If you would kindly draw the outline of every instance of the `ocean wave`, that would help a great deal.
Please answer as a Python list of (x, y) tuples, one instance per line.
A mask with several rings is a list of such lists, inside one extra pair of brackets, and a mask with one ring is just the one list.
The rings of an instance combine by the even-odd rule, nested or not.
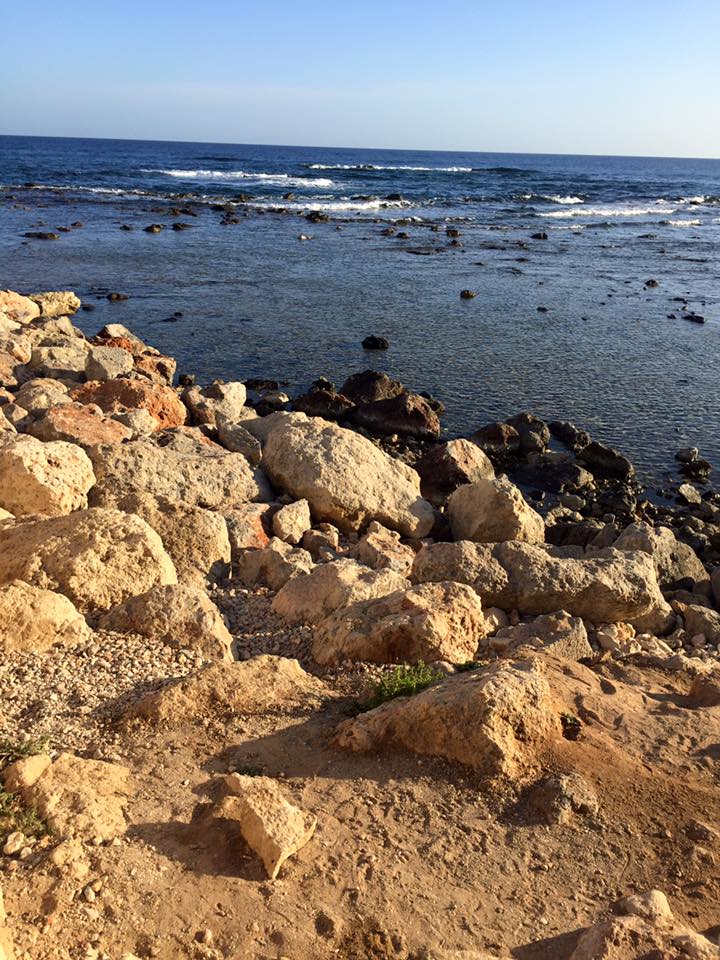
[(541, 217), (559, 219), (575, 217), (589, 217), (612, 218), (647, 216), (657, 214), (671, 214), (677, 211), (675, 207), (662, 207), (657, 205), (649, 207), (584, 207), (577, 209), (547, 212), (537, 214)]
[(434, 167), (403, 165), (350, 164), (339, 164), (335, 165), (329, 164), (313, 163), (306, 165), (308, 169), (323, 170), (388, 171), (400, 171), (446, 173), (466, 173), (473, 172), (473, 168), (456, 166), (452, 167)]
[[(386, 209), (408, 207), (413, 205), (408, 201), (401, 200), (391, 201), (376, 198), (371, 200), (352, 200), (348, 199), (295, 201), (286, 205), (299, 212), (320, 212), (324, 213), (363, 212), (376, 211)], [(261, 200), (251, 202), (246, 205), (261, 208), (278, 208), (278, 202), (270, 200)]]
[(661, 225), (676, 227), (689, 227), (702, 225), (702, 221), (699, 219), (669, 219), (661, 221)]
[[(78, 192), (102, 195), (138, 197), (149, 197), (154, 196), (147, 191), (138, 189), (126, 188), (94, 187), (79, 185), (64, 185), (42, 184), (34, 183), (30, 185), (22, 185), (19, 187), (23, 189), (40, 190), (47, 190), (55, 192)], [(19, 185), (2, 185), (5, 187), (11, 186), (12, 189), (18, 189)]]
[(259, 173), (236, 170), (237, 171), (227, 171), (203, 169), (188, 170), (176, 169), (144, 169), (140, 172), (161, 174), (179, 179), (224, 182), (233, 182), (237, 180), (253, 181), (284, 186), (328, 188), (334, 186), (334, 182), (330, 179), (324, 178), (312, 178), (298, 177), (283, 173)]
[(572, 205), (584, 203), (584, 200), (580, 197), (573, 195), (548, 195), (542, 197), (547, 201), (562, 205)]

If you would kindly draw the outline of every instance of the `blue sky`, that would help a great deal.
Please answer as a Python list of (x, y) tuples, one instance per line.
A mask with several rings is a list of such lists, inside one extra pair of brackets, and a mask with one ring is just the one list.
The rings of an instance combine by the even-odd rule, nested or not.
[(28, 0), (23, 4), (6, 4), (3, 13), (3, 55), (0, 61), (0, 129), (2, 133), (374, 147), (720, 157), (720, 0), (419, 0), (303, 0), (243, 0), (90, 2), (86, 0)]

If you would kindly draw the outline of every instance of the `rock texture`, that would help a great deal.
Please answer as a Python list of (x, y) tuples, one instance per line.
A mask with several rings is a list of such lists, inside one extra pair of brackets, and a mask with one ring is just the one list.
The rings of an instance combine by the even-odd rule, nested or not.
[(78, 446), (61, 441), (44, 443), (29, 436), (19, 436), (0, 446), (0, 506), (17, 516), (40, 514), (51, 516), (60, 516), (87, 506), (87, 494), (95, 482), (95, 476), (90, 458)]
[(430, 448), (416, 466), (421, 478), (421, 493), (434, 504), (442, 504), (454, 490), (463, 485), (470, 484), (485, 478), (493, 478), (495, 473), (492, 463), (484, 452), (474, 443), (465, 439), (455, 439)]
[(302, 499), (281, 507), (272, 517), (272, 528), (275, 536), (293, 545), (299, 544), (303, 535), (311, 527), (311, 519), (310, 508), (307, 500)]
[(176, 392), (170, 387), (160, 384), (153, 384), (140, 380), (121, 379), (117, 380), (91, 381), (74, 389), (71, 394), (71, 399), (84, 404), (96, 404), (104, 413), (111, 414), (121, 413), (133, 409), (145, 409), (152, 415), (156, 422), (158, 430), (180, 426), (185, 423), (187, 416), (186, 409)]
[(133, 436), (133, 431), (116, 420), (103, 416), (99, 410), (95, 411), (92, 406), (75, 403), (66, 398), (62, 404), (45, 409), (29, 424), (27, 431), (30, 435), (44, 441), (67, 441), (85, 448), (101, 444), (117, 444), (129, 439)]
[(43, 651), (57, 643), (70, 645), (86, 642), (91, 638), (91, 632), (85, 620), (67, 597), (55, 592), (32, 586), (19, 579), (0, 587), (0, 650), (7, 652), (18, 651)]
[(454, 539), (489, 543), (516, 540), (539, 544), (545, 540), (544, 520), (525, 501), (520, 490), (505, 477), (497, 478), (483, 478), (457, 489), (450, 497), (448, 503), (448, 514)]

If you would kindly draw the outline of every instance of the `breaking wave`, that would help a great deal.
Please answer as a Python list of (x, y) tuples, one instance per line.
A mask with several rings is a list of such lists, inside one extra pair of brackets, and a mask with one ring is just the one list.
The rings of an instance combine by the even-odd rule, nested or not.
[(204, 169), (197, 170), (167, 169), (144, 169), (140, 172), (160, 174), (184, 180), (199, 180), (216, 182), (253, 181), (284, 186), (328, 188), (334, 185), (332, 179), (298, 177), (283, 173), (257, 173), (238, 170), (234, 171), (228, 171)]

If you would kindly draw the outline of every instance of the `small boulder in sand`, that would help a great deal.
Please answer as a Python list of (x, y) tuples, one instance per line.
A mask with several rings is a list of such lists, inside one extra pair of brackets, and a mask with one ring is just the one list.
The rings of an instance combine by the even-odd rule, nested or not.
[(290, 579), (307, 572), (314, 566), (309, 553), (303, 549), (294, 547), (274, 536), (263, 549), (252, 549), (243, 551), (237, 558), (235, 574), (246, 587), (265, 585), (278, 592)]

